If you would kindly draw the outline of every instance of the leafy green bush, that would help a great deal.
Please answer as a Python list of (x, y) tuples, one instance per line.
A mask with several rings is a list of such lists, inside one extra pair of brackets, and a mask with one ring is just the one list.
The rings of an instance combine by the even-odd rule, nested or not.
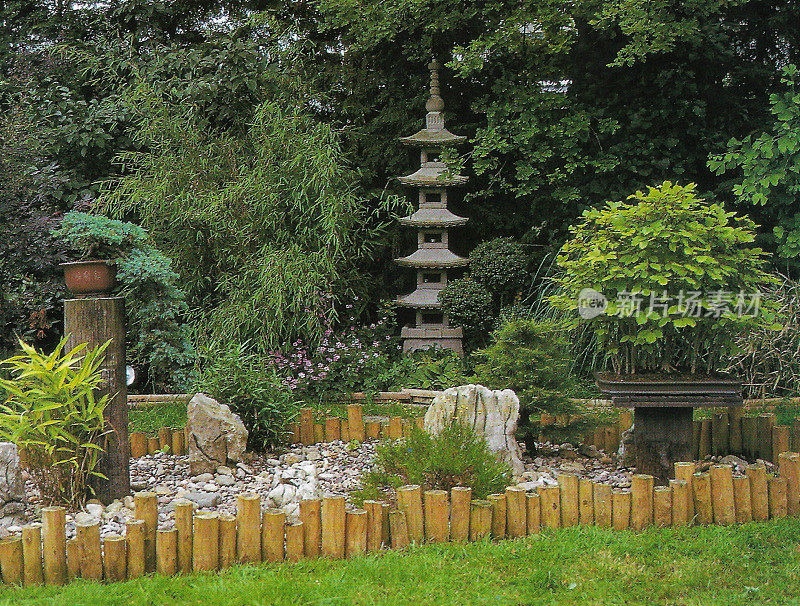
[(81, 254), (81, 258), (89, 259), (116, 260), (124, 256), (136, 247), (144, 245), (148, 239), (148, 234), (146, 230), (132, 223), (115, 220), (102, 215), (76, 211), (70, 211), (64, 215), (61, 226), (53, 231), (53, 235), (66, 241), (73, 249)]
[(452, 424), (444, 428), (437, 437), (415, 427), (410, 438), (386, 443), (377, 447), (377, 469), (370, 472), (363, 478), (362, 487), (354, 496), (358, 501), (378, 496), (385, 499), (394, 489), (407, 484), (419, 484), (424, 490), (435, 489), (448, 490), (456, 486), (472, 487), (473, 498), (481, 499), (493, 493), (501, 492), (512, 483), (511, 470), (506, 464), (499, 462), (494, 453), (489, 450), (483, 438), (477, 435), (473, 429), (457, 419)]
[(51, 354), (44, 355), (20, 340), (22, 354), (3, 360), (0, 365), (10, 369), (11, 379), (0, 378), (0, 387), (5, 393), (5, 403), (0, 406), (0, 438), (12, 442), (24, 450), (28, 468), (44, 499), (50, 503), (63, 503), (73, 506), (81, 505), (88, 496), (90, 477), (102, 475), (95, 470), (101, 451), (98, 441), (104, 433), (103, 414), (108, 397), (95, 398), (95, 391), (103, 380), (101, 368), (103, 354), (110, 341), (79, 356), (87, 344), (82, 344), (65, 353), (66, 338), (63, 338)]
[(484, 286), (493, 294), (498, 297), (500, 304), (508, 303), (518, 289), (524, 284), (529, 260), (521, 244), (512, 238), (504, 237), (491, 240), (479, 244), (470, 255), (470, 274), (473, 279)]
[(468, 345), (481, 341), (491, 328), (494, 321), (496, 312), (491, 293), (481, 284), (468, 276), (448, 283), (439, 295), (439, 300), (442, 306), (442, 310), (448, 315), (451, 324), (463, 327)]
[(405, 354), (377, 378), (384, 389), (397, 389), (403, 387), (434, 390), (441, 390), (466, 383), (466, 370), (463, 359), (451, 350), (439, 348), (427, 348), (413, 351)]

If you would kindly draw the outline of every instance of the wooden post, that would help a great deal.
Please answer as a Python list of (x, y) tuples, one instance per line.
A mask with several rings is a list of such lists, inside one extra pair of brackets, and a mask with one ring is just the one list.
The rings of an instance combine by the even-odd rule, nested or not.
[(653, 507), (654, 477), (647, 474), (634, 474), (631, 480), (631, 493), (632, 497), (631, 508), (631, 529), (639, 531), (645, 527), (653, 524)]
[(527, 518), (526, 493), (524, 489), (514, 486), (508, 486), (505, 491), (507, 526), (507, 536), (512, 539), (527, 536)]
[(349, 429), (349, 426), (346, 420), (343, 419), (341, 425), (341, 441), (342, 441), (348, 444), (351, 440)]
[(719, 525), (731, 525), (736, 523), (735, 505), (733, 489), (732, 469), (730, 465), (712, 465), (711, 470), (712, 496), (713, 501), (714, 519), (715, 523)]
[(405, 518), (408, 530), (409, 540), (418, 544), (421, 544), (424, 538), (422, 494), (420, 485), (407, 485), (397, 489), (397, 494), (398, 508), (402, 510), (405, 514)]
[(760, 522), (769, 520), (768, 489), (767, 477), (765, 467), (761, 465), (751, 465), (746, 468), (746, 474), (750, 482), (751, 508), (752, 506), (753, 521)]
[(130, 438), (131, 458), (139, 458), (149, 454), (147, 437), (141, 432), (134, 432), (130, 434)]
[(292, 435), (290, 439), (292, 444), (302, 444), (301, 435), (301, 426), (299, 422), (295, 422), (290, 425), (290, 429)]
[(354, 509), (346, 512), (346, 555), (349, 559), (366, 553), (368, 529), (367, 527), (368, 517), (367, 511), (362, 509)]
[(593, 491), (594, 513), (595, 521), (598, 526), (604, 528), (610, 528), (612, 524), (612, 489), (610, 485), (601, 483), (593, 483)]
[(327, 496), (323, 498), (321, 515), (322, 527), (321, 555), (325, 557), (336, 559), (343, 559), (345, 556), (345, 543), (346, 523), (345, 500), (345, 496)]
[(321, 553), (322, 527), (321, 516), (321, 499), (308, 499), (300, 501), (300, 518), (303, 524), (304, 530), (304, 552), (306, 557), (311, 558), (319, 557)]
[(692, 448), (692, 458), (695, 460), (699, 458), (700, 439), (702, 428), (702, 421), (698, 420), (693, 420)]
[(581, 478), (579, 481), (579, 516), (581, 525), (590, 525), (594, 524), (594, 518), (593, 483), (589, 478)]
[(208, 571), (217, 571), (219, 563), (219, 519), (216, 513), (194, 515), (193, 566), (195, 572)]
[(314, 443), (321, 443), (325, 441), (324, 423), (314, 423)]
[(693, 473), (692, 486), (695, 514), (697, 523), (707, 525), (713, 523), (713, 512), (711, 482), (710, 473)]
[(339, 440), (341, 439), (341, 419), (337, 417), (327, 417), (325, 420), (325, 435), (328, 442)]
[(712, 423), (712, 448), (714, 456), (723, 456), (728, 454), (729, 442), (729, 431), (728, 416), (727, 412), (722, 412), (713, 414)]
[(492, 516), (493, 507), (491, 502), (487, 500), (473, 500), (471, 503), (470, 516), (470, 541), (476, 541), (491, 538)]
[(757, 458), (769, 461), (773, 461), (772, 451), (773, 437), (772, 439), (773, 420), (771, 415), (759, 415), (757, 423), (758, 441), (758, 447)]
[(675, 479), (670, 481), (670, 486), (672, 490), (672, 522), (674, 526), (687, 526), (691, 521), (689, 514), (689, 504), (692, 500), (689, 488), (690, 484), (685, 479)]
[(758, 434), (756, 417), (744, 417), (741, 419), (742, 431), (742, 451), (743, 455), (749, 458), (755, 458), (758, 449), (757, 446)]
[(369, 552), (378, 552), (381, 548), (383, 537), (383, 505), (381, 502), (372, 500), (365, 500), (363, 505), (367, 513), (367, 548)]
[(179, 571), (185, 574), (192, 572), (193, 568), (192, 558), (193, 550), (192, 545), (194, 505), (192, 502), (185, 499), (179, 499), (174, 502), (175, 521), (175, 525), (177, 532), (177, 553), (178, 567)]
[(770, 519), (785, 518), (787, 514), (786, 497), (786, 479), (781, 477), (768, 477), (768, 484)]
[[(694, 462), (675, 462), (675, 479), (686, 481), (687, 501), (686, 506), (687, 524), (692, 524), (694, 520), (695, 514), (693, 493), (692, 484), (692, 479), (696, 469)], [(673, 516), (676, 510), (673, 507)]]
[(790, 442), (791, 434), (789, 426), (775, 426), (773, 429), (773, 457), (772, 461), (775, 465), (779, 465), (779, 455), (790, 451)]
[(393, 549), (405, 549), (409, 544), (409, 539), (405, 513), (404, 511), (397, 509), (389, 512), (391, 535), (391, 545)]
[(101, 543), (99, 528), (99, 523), (95, 522), (77, 524), (76, 528), (78, 541), (81, 547), (81, 563), (80, 568), (81, 578), (93, 580), (99, 582), (103, 580), (103, 573)]
[(735, 476), (733, 480), (736, 515), (736, 524), (743, 524), (752, 521), (752, 511), (750, 487), (750, 480), (745, 476)]
[(631, 508), (631, 491), (624, 489), (622, 490), (614, 490), (612, 493), (612, 526), (614, 530), (624, 530), (629, 527)]
[(172, 451), (174, 455), (178, 455), (180, 456), (185, 454), (185, 435), (184, 431), (180, 428), (172, 428)]
[(106, 477), (93, 477), (92, 483), (98, 498), (106, 505), (117, 499), (121, 499), (130, 494), (130, 447), (128, 433), (128, 416), (125, 339), (126, 335), (124, 297), (96, 298), (68, 299), (64, 301), (64, 334), (68, 336), (67, 351), (85, 342), (90, 349), (111, 341), (104, 353), (104, 360), (101, 367), (105, 381), (99, 390), (99, 394), (108, 396), (108, 402), (104, 410), (105, 432), (99, 444), (103, 450), (96, 471)]
[(220, 570), (227, 568), (233, 565), (237, 562), (237, 520), (235, 516), (227, 513), (223, 513), (219, 515), (219, 566)]
[(366, 422), (366, 439), (371, 440), (379, 439), (381, 436), (381, 422)]
[(792, 434), (792, 450), (795, 452), (800, 452), (800, 417), (796, 417), (793, 421)]
[(314, 438), (314, 427), (313, 410), (310, 408), (302, 408), (300, 411), (300, 426), (301, 442), (305, 445), (309, 445), (313, 444)]
[(361, 405), (350, 405), (347, 407), (348, 423), (351, 441), (352, 439), (363, 443), (365, 436), (365, 430), (362, 407)]
[(555, 529), (561, 527), (561, 490), (558, 485), (542, 487), (539, 492), (541, 500), (541, 524), (543, 529)]
[(285, 557), (284, 545), (285, 543), (285, 534), (286, 516), (285, 512), (279, 509), (268, 509), (263, 513), (262, 522), (262, 550), (263, 561), (268, 562), (274, 562), (283, 561)]
[(239, 563), (258, 563), (262, 561), (261, 540), (261, 502), (260, 495), (251, 493), (244, 493), (237, 496), (237, 517), (238, 529), (237, 558)]
[(742, 407), (738, 406), (728, 408), (729, 432), (729, 452), (735, 454), (741, 454), (743, 450), (742, 429), (742, 423), (741, 423), (743, 411)]
[(304, 526), (301, 521), (295, 522), (287, 523), (286, 528), (286, 561), (295, 562), (304, 558)]
[(41, 510), (42, 520), (43, 550), (44, 577), (47, 586), (62, 585), (67, 582), (66, 551), (65, 518), (66, 510), (62, 507), (46, 507)]
[(562, 527), (567, 527), (577, 525), (579, 521), (579, 479), (577, 475), (573, 474), (556, 475), (561, 492), (561, 507)]
[(9, 585), (22, 585), (23, 581), (23, 547), (21, 535), (13, 535), (0, 540), (0, 570), (2, 574), (3, 581)]
[(73, 537), (66, 542), (67, 568), (67, 578), (70, 583), (80, 577), (80, 569), (82, 553), (80, 541), (77, 538)]
[(133, 579), (141, 577), (145, 574), (145, 543), (144, 539), (145, 531), (145, 524), (143, 520), (131, 520), (126, 525), (126, 538), (128, 555), (127, 570), (128, 579)]
[(158, 573), (167, 576), (171, 576), (176, 574), (178, 569), (177, 550), (177, 529), (163, 530), (157, 530), (156, 546), (157, 558), (157, 564), (156, 569)]
[(171, 429), (168, 427), (159, 427), (158, 432), (160, 450), (167, 448), (170, 453), (175, 454), (173, 450), (172, 435)]
[(654, 488), (653, 505), (653, 516), (654, 526), (662, 528), (672, 526), (672, 489), (669, 487), (660, 486)]
[(388, 547), (392, 547), (392, 540), (390, 520), (389, 513), (390, 515), (390, 507), (388, 503), (382, 503), (382, 515), (383, 537), (382, 542), (384, 546)]
[(389, 423), (388, 434), (389, 440), (396, 440), (402, 437), (402, 417), (391, 417)]
[(118, 582), (127, 579), (127, 544), (125, 538), (119, 535), (108, 535), (103, 540), (103, 573), (107, 582)]
[(154, 572), (156, 569), (156, 535), (158, 523), (158, 508), (157, 495), (152, 492), (140, 492), (135, 494), (134, 498), (135, 502), (135, 519), (142, 519), (145, 523), (144, 530), (145, 552), (145, 572)]
[(160, 441), (158, 436), (151, 436), (147, 438), (148, 446), (148, 454), (152, 455), (157, 453), (160, 449)]
[(526, 494), (526, 503), (527, 531), (528, 535), (537, 534), (541, 531), (541, 499), (538, 493)]
[(492, 519), (492, 538), (500, 540), (506, 538), (507, 530), (506, 526), (507, 506), (505, 494), (489, 494), (488, 499), (493, 506)]
[(468, 487), (453, 487), (450, 492), (451, 508), (450, 537), (452, 541), (459, 542), (465, 542), (469, 540), (470, 515), (472, 496), (472, 489)]
[(787, 482), (787, 516), (794, 517), (800, 516), (800, 454), (793, 452), (784, 452), (779, 455), (779, 470), (780, 476), (785, 478)]
[(42, 546), (41, 542), (42, 536), (41, 530), (42, 526), (40, 523), (32, 523), (23, 527), (22, 531), (24, 570), (24, 586), (42, 585), (43, 581)]
[(701, 427), (699, 444), (698, 449), (698, 459), (702, 460), (711, 453), (711, 441), (712, 423), (711, 419), (703, 419), (701, 422)]
[(447, 542), (449, 538), (449, 514), (448, 495), (447, 491), (441, 490), (427, 490), (424, 494), (424, 521), (425, 535), (428, 542), (437, 543)]

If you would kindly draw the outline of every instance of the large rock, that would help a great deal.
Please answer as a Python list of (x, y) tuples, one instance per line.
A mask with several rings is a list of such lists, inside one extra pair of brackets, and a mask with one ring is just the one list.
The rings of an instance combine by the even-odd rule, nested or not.
[(21, 512), (25, 506), (25, 485), (17, 446), (10, 442), (0, 442), (0, 517)]
[(248, 433), (239, 416), (231, 412), (228, 406), (220, 403), (205, 394), (197, 393), (189, 402), (187, 410), (187, 426), (189, 441), (189, 462), (192, 475), (215, 472), (218, 467), (229, 462), (240, 462), (245, 451)]
[(425, 416), (424, 425), (425, 430), (435, 435), (457, 418), (475, 429), (476, 433), (483, 436), (489, 448), (497, 454), (499, 459), (508, 462), (516, 476), (524, 472), (524, 466), (520, 456), (520, 449), (514, 437), (519, 416), (519, 400), (513, 390), (491, 390), (481, 385), (470, 384), (448, 389), (434, 398)]

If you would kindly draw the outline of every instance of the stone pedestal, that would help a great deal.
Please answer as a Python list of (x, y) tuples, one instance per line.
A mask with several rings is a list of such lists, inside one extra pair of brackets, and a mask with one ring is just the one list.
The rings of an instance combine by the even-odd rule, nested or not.
[(638, 473), (653, 475), (656, 479), (658, 485), (669, 485), (669, 479), (674, 478), (674, 461), (692, 461), (692, 431), (693, 407), (678, 407), (660, 406), (658, 407), (635, 407), (634, 412), (633, 441), (635, 462)]

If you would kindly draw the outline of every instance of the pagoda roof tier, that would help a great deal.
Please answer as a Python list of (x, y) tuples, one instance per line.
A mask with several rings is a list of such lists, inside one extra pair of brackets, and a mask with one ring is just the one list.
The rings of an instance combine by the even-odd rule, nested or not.
[(438, 295), (441, 291), (441, 289), (420, 288), (409, 294), (400, 296), (396, 299), (399, 306), (420, 309), (439, 309), (441, 305), (438, 300)]
[(445, 128), (434, 130), (425, 128), (410, 136), (400, 138), (399, 141), (405, 145), (421, 147), (429, 147), (434, 148), (460, 144), (466, 141), (466, 136), (456, 135), (450, 132)]
[(421, 208), (412, 215), (398, 219), (401, 225), (415, 227), (449, 227), (463, 225), (467, 223), (469, 219), (455, 215), (445, 208)]
[(420, 187), (442, 187), (462, 185), (467, 182), (468, 177), (460, 175), (452, 175), (446, 178), (447, 167), (443, 161), (425, 162), (415, 173), (397, 178), (404, 185)]
[(402, 258), (395, 259), (395, 263), (402, 266), (428, 268), (442, 268), (440, 269), (459, 267), (463, 267), (469, 264), (469, 259), (457, 255), (448, 249), (442, 248), (420, 248), (410, 255)]

